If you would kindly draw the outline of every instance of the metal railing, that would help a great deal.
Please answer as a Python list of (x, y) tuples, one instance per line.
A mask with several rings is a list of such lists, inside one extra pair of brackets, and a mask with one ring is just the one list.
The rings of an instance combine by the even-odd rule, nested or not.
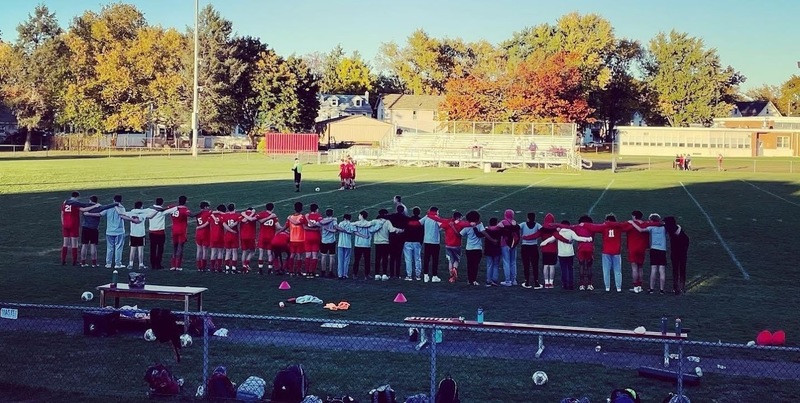
[(436, 123), (435, 133), (472, 134), (501, 134), (530, 136), (531, 135), (576, 136), (577, 130), (577, 124), (573, 123), (524, 122), (489, 122), (467, 121), (440, 121)]
[[(390, 383), (400, 402), (410, 395), (435, 395), (438, 382), (447, 375), (458, 381), (461, 402), (508, 402), (557, 401), (569, 397), (603, 401), (614, 388), (632, 387), (648, 401), (659, 401), (669, 393), (685, 395), (695, 401), (763, 401), (765, 395), (781, 401), (798, 396), (796, 383), (800, 378), (800, 348), (755, 346), (648, 336), (616, 336), (608, 334), (542, 330), (498, 329), (452, 325), (397, 323), (345, 320), (346, 310), (336, 319), (186, 312), (175, 312), (180, 319), (185, 315), (203, 326), (182, 349), (179, 364), (169, 343), (149, 342), (143, 336), (149, 327), (146, 310), (1, 303), (0, 342), (4, 347), (0, 353), (0, 398), (24, 395), (30, 401), (97, 398), (118, 401), (141, 399), (150, 389), (143, 379), (147, 367), (162, 362), (182, 381), (181, 397), (188, 399), (208, 398), (205, 386), (215, 366), (227, 366), (229, 378), (238, 385), (252, 375), (266, 380), (265, 397), (269, 399), (275, 374), (290, 364), (302, 364), (308, 376), (309, 393), (320, 397), (349, 395), (366, 402), (368, 390)], [(322, 308), (313, 302), (308, 306), (291, 306), (286, 311), (296, 315)], [(532, 374), (542, 370), (549, 380), (543, 386), (536, 385)], [(98, 317), (120, 315), (113, 328), (107, 328)]]

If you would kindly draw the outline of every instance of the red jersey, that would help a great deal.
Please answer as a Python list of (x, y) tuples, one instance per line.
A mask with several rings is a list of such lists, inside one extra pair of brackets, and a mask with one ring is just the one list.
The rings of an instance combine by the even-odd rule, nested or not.
[(68, 204), (76, 201), (73, 199), (67, 199), (62, 203), (61, 210), (63, 223), (62, 226), (64, 228), (72, 228), (80, 226), (80, 222), (81, 214), (80, 208), (87, 203), (82, 203)]
[(617, 222), (605, 222), (602, 224), (592, 224), (586, 223), (582, 225), (594, 233), (602, 233), (603, 238), (602, 247), (602, 254), (617, 255), (621, 254), (621, 241), (622, 233), (627, 232), (631, 226), (627, 223)]
[(462, 220), (454, 224), (455, 226), (454, 230), (450, 223), (452, 222), (454, 223), (454, 220), (449, 220), (438, 225), (444, 230), (445, 240), (445, 246), (452, 247), (457, 247), (461, 246), (461, 240), (460, 231), (465, 228), (470, 226), (470, 223)]
[[(207, 210), (202, 210), (199, 214), (195, 219), (197, 224), (196, 233), (200, 234), (209, 235), (211, 231), (212, 224), (211, 223), (211, 211)], [(210, 224), (202, 228), (200, 228), (202, 225), (207, 223)]]
[[(628, 251), (645, 251), (649, 246), (649, 232), (640, 232), (635, 228), (630, 225), (626, 232), (626, 245)], [(636, 222), (639, 227), (644, 228), (651, 226), (646, 222), (638, 220)]]
[(259, 239), (272, 239), (275, 235), (278, 222), (277, 221), (277, 217), (272, 217), (274, 214), (270, 211), (264, 211), (257, 214), (256, 217), (261, 224), (260, 229), (259, 235)]
[[(239, 224), (241, 239), (246, 240), (255, 240), (256, 236), (256, 231), (257, 223), (255, 220), (251, 221), (245, 218), (248, 214), (244, 213), (241, 217), (241, 223)], [(257, 214), (253, 211), (251, 211), (252, 215), (250, 218), (256, 218)]]
[[(317, 241), (321, 239), (321, 227), (309, 227), (304, 225), (305, 236), (305, 240), (317, 240)], [(309, 222), (313, 221), (318, 222), (323, 218), (320, 214), (316, 212), (306, 214), (306, 221)]]
[[(303, 227), (307, 222), (306, 217), (302, 214), (296, 213), (288, 217), (286, 224), (289, 228), (289, 232), (290, 242), (305, 242), (305, 231)], [(298, 222), (297, 224), (291, 223), (291, 218)]]
[(172, 234), (186, 234), (188, 226), (188, 218), (191, 213), (186, 206), (178, 206), (176, 210), (171, 214), (172, 222)]
[(234, 231), (233, 233), (227, 230), (223, 229), (226, 235), (234, 235), (234, 233), (239, 233), (240, 229), (238, 223), (242, 222), (241, 213), (235, 212), (227, 212), (229, 213), (224, 213), (223, 218), (224, 221), (230, 229)]
[(340, 169), (340, 173), (339, 174), (340, 178), (344, 179), (347, 178), (347, 165), (343, 163), (339, 165)]
[[(588, 237), (593, 237), (594, 232), (587, 228), (579, 225), (575, 225), (570, 228), (579, 236)], [(594, 244), (593, 242), (578, 242), (578, 251), (582, 251), (593, 252), (593, 248)]]
[(217, 211), (210, 214), (211, 221), (210, 226), (211, 227), (210, 232), (212, 240), (217, 239), (222, 240), (225, 231), (223, 227), (224, 213)]

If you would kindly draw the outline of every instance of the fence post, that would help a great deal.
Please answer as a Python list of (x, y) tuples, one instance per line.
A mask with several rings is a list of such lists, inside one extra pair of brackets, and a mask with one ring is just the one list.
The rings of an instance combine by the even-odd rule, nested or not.
[(208, 334), (209, 332), (208, 325), (210, 317), (209, 318), (208, 312), (202, 312), (200, 314), (203, 321), (203, 349), (202, 370), (203, 372), (202, 377), (203, 381), (202, 385), (204, 389), (207, 384), (208, 376), (208, 370), (209, 356), (208, 351), (210, 338)]
[(430, 347), (431, 352), (430, 357), (430, 400), (433, 401), (436, 395), (437, 366), (436, 347), (436, 340), (435, 336), (438, 328), (434, 325), (431, 329), (431, 334)]
[[(677, 389), (677, 393), (681, 398), (684, 394), (683, 381), (683, 358), (684, 360), (683, 351), (683, 340), (679, 339), (678, 344), (678, 366)], [(683, 401), (682, 397), (680, 401)]]

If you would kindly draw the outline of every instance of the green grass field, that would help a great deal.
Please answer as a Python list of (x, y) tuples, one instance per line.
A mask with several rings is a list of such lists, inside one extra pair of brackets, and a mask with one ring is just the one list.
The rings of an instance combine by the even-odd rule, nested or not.
[[(800, 304), (794, 297), (800, 283), (795, 253), (798, 243), (793, 233), (800, 223), (800, 177), (794, 173), (754, 173), (744, 169), (719, 172), (710, 168), (688, 173), (623, 166), (621, 171), (514, 170), (485, 174), (476, 170), (384, 167), (359, 169), (357, 191), (339, 191), (336, 166), (308, 165), (304, 171), (303, 193), (293, 193), (289, 161), (219, 154), (195, 159), (186, 156), (95, 158), (0, 158), (0, 208), (7, 212), (0, 217), (4, 236), (0, 237), (0, 301), (95, 306), (98, 301), (80, 302), (80, 294), (110, 280), (110, 270), (64, 267), (59, 264), (60, 245), (59, 204), (73, 189), (85, 196), (96, 194), (106, 203), (115, 194), (121, 194), (128, 209), (137, 199), (148, 203), (158, 196), (173, 201), (180, 195), (188, 195), (192, 209), (204, 198), (212, 203), (234, 202), (240, 207), (275, 202), (280, 216), (288, 215), (294, 200), (334, 208), (336, 216), (365, 209), (373, 216), (380, 207), (390, 207), (392, 195), (401, 194), (407, 206), (439, 206), (442, 212), (479, 210), (484, 221), (510, 207), (522, 221), (526, 212), (536, 212), (540, 221), (546, 212), (574, 221), (587, 211), (597, 221), (610, 211), (625, 219), (633, 209), (676, 216), (691, 238), (688, 274), (690, 289), (684, 296), (603, 292), (597, 240), (593, 292), (472, 287), (465, 284), (314, 280), (292, 279), (290, 295), (276, 288), (285, 277), (252, 275), (236, 276), (194, 272), (147, 272), (148, 284), (206, 286), (205, 308), (210, 312), (298, 316), (400, 322), (405, 316), (474, 316), (477, 306), (486, 309), (486, 320), (631, 329), (641, 325), (656, 330), (661, 315), (683, 318), (684, 326), (692, 328), (691, 339), (745, 343), (763, 329), (784, 329), (790, 345), (797, 345), (800, 325), (795, 316)], [(353, 306), (346, 313), (292, 306), (280, 309), (277, 300), (310, 293), (328, 301), (348, 300)], [(630, 268), (623, 254), (623, 282), (626, 290), (630, 285)], [(188, 242), (184, 267), (193, 267), (194, 245)], [(405, 293), (408, 304), (392, 304), (396, 292)], [(139, 301), (140, 307), (149, 308), (148, 301)], [(483, 263), (478, 278), (485, 278)], [(101, 240), (100, 255), (106, 250)]]

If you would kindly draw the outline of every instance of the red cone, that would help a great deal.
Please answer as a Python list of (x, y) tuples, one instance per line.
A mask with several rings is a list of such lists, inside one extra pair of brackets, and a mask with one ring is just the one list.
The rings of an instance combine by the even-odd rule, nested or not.
[(283, 281), (279, 286), (279, 289), (282, 290), (286, 290), (291, 289), (291, 287), (287, 281)]
[(757, 345), (765, 346), (766, 345), (771, 345), (773, 336), (771, 332), (767, 330), (762, 330), (764, 331), (759, 332), (757, 336), (756, 341)]
[(402, 294), (404, 293), (398, 293), (395, 298), (394, 301), (396, 303), (406, 303), (407, 301), (406, 297)]

